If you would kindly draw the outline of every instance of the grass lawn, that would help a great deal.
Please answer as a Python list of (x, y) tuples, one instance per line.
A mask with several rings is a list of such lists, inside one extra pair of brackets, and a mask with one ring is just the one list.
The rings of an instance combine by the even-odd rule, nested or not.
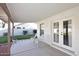
[(18, 40), (30, 39), (30, 38), (34, 36), (32, 35), (19, 35), (14, 37)]
[(4, 37), (0, 37), (0, 44), (5, 43), (9, 42), (8, 41), (7, 36), (2, 36)]
[[(29, 39), (34, 36), (32, 35), (18, 35), (14, 37), (18, 40), (20, 40)], [(0, 44), (3, 44), (8, 42), (7, 36), (2, 36), (4, 37), (0, 37)]]

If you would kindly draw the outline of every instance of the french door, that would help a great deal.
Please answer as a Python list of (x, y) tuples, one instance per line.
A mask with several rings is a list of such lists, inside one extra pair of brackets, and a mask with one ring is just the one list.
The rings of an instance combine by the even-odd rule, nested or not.
[(53, 34), (53, 42), (60, 45), (70, 46), (71, 48), (72, 44), (72, 20), (57, 20), (53, 22), (53, 30), (52, 28)]

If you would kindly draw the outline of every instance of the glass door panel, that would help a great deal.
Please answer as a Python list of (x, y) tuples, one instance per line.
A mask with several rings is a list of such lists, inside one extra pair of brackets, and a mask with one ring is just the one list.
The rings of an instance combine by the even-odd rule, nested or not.
[(59, 43), (59, 22), (55, 22), (54, 25), (54, 42)]
[(71, 20), (66, 20), (68, 21), (63, 21), (63, 44), (67, 46), (72, 46), (72, 34), (71, 36), (72, 32), (71, 29), (72, 31)]

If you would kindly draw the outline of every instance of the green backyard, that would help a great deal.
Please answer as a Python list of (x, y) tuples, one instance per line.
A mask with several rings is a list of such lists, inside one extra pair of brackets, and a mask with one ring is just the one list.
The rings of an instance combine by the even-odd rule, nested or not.
[[(14, 37), (18, 40), (22, 40), (29, 39), (34, 36), (32, 35), (18, 35)], [(7, 43), (8, 41), (7, 36), (2, 36), (4, 37), (0, 37), (0, 44)]]

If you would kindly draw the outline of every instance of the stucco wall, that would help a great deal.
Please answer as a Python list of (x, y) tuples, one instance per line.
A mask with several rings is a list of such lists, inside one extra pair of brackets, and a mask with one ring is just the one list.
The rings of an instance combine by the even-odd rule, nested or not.
[[(79, 43), (79, 7), (75, 7), (75, 8), (70, 9), (62, 12), (58, 14), (52, 16), (42, 20), (42, 21), (37, 22), (38, 26), (37, 24), (38, 30), (38, 35), (37, 33), (39, 40), (40, 40), (44, 42), (45, 42), (51, 46), (55, 46), (54, 47), (59, 49), (70, 54), (75, 55), (79, 55), (79, 45), (78, 47)], [(52, 32), (53, 34), (52, 29), (53, 31), (52, 24), (53, 22), (57, 20), (62, 21), (60, 20), (65, 20), (66, 18), (67, 20), (70, 19), (72, 20), (72, 47), (67, 47), (63, 45), (59, 44), (61, 45), (57, 44), (59, 45), (53, 44), (53, 37)], [(45, 24), (45, 27), (44, 32), (45, 32), (43, 37), (41, 36), (40, 35), (40, 24), (43, 23)]]

